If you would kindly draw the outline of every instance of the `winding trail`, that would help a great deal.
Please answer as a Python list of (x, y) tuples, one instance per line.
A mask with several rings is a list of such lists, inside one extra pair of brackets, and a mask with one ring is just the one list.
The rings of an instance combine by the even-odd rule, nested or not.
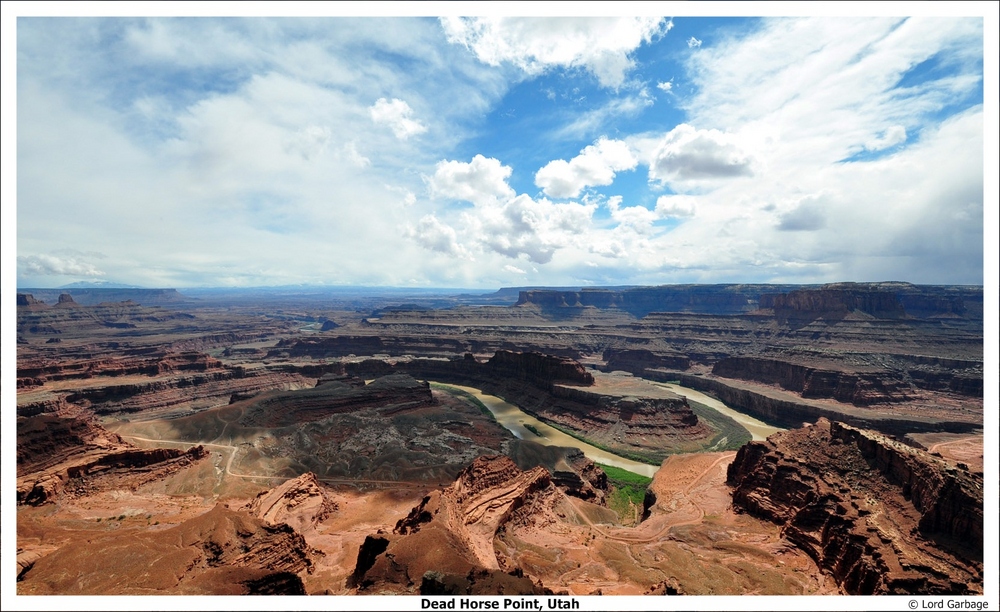
[[(234, 473), (231, 468), (232, 462), (238, 450), (237, 446), (212, 443), (175, 440), (153, 439), (124, 434), (118, 434), (123, 438), (159, 444), (167, 444), (182, 445), (188, 448), (200, 445), (228, 450), (229, 456), (224, 471), (227, 476), (246, 479), (261, 479), (284, 482), (293, 478), (286, 476), (274, 476)], [(386, 486), (393, 488), (418, 489), (429, 489), (439, 485), (439, 483), (408, 481), (349, 478), (342, 479), (317, 477), (317, 480), (327, 484), (346, 485), (354, 486), (361, 485)]]
[(948, 446), (982, 439), (982, 435), (980, 435), (941, 442), (931, 445), (927, 451), (928, 453), (939, 452), (940, 447), (948, 447)]

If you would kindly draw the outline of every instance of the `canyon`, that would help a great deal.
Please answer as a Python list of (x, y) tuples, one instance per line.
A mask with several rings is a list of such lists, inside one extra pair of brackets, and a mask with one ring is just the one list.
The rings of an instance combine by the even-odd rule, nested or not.
[[(830, 285), (684, 285), (595, 289), (506, 289), (484, 295), (302, 294), (293, 291), (213, 292), (113, 289), (24, 290), (17, 297), (17, 591), (28, 594), (965, 594), (983, 593), (984, 446), (983, 288), (901, 283), (838, 283)], [(502, 399), (549, 427), (609, 453), (651, 466), (654, 476), (645, 480), (597, 464), (575, 448), (544, 445), (544, 432), (505, 428), (465, 386)], [(670, 388), (694, 389), (778, 431), (761, 440), (731, 418)]]

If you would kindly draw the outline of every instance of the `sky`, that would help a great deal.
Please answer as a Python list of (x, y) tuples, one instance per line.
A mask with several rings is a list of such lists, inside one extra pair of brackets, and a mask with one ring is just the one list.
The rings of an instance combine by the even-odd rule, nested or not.
[(16, 18), (16, 278), (18, 287), (53, 287), (80, 281), (123, 283), (149, 287), (348, 285), (419, 287), (582, 286), (752, 282), (808, 283), (893, 280), (935, 284), (984, 284), (984, 145), (995, 157), (996, 135), (984, 126), (984, 17), (682, 17), (517, 18), (494, 17), (303, 18)]

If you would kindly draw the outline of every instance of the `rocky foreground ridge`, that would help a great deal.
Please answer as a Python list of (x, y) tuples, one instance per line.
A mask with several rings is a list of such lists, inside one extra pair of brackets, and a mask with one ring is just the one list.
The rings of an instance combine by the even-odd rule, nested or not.
[(746, 444), (728, 468), (728, 484), (732, 485), (734, 506), (783, 526), (783, 535), (808, 553), (822, 569), (830, 573), (848, 594), (981, 594), (983, 589), (983, 474), (969, 471), (965, 465), (954, 466), (922, 450), (912, 448), (881, 434), (822, 419), (812, 426), (773, 435), (766, 441)]
[(52, 502), (64, 492), (76, 495), (90, 494), (99, 489), (127, 485), (131, 487), (162, 478), (206, 457), (209, 453), (201, 446), (195, 446), (186, 451), (169, 448), (140, 449), (128, 444), (117, 435), (107, 431), (81, 409), (67, 405), (56, 412), (17, 417), (17, 504), (39, 505)]
[(500, 530), (513, 521), (544, 520), (545, 511), (561, 494), (552, 482), (549, 472), (540, 466), (522, 472), (512, 460), (504, 456), (478, 457), (448, 488), (432, 492), (388, 533), (379, 533), (368, 536), (359, 551), (357, 565), (349, 583), (363, 593), (482, 594), (540, 594), (548, 591), (524, 575), (518, 567), (495, 548), (494, 539)]
[(167, 594), (264, 595), (268, 594), (305, 595), (305, 589), (300, 575), (312, 572), (317, 552), (308, 546), (302, 536), (286, 523), (269, 524), (243, 511), (233, 510), (220, 503), (208, 512), (166, 530), (135, 532), (124, 536), (113, 533), (94, 537), (84, 546), (65, 546), (25, 566), (22, 571), (18, 588), (20, 594), (129, 594), (134, 595)]

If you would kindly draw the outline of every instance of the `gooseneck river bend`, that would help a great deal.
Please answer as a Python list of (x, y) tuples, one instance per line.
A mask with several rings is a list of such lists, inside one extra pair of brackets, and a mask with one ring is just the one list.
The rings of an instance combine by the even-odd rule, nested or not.
[[(660, 467), (627, 459), (593, 446), (560, 431), (526, 413), (516, 406), (498, 397), (486, 394), (476, 388), (448, 383), (441, 386), (459, 389), (471, 395), (483, 403), (492, 413), (498, 422), (520, 439), (528, 440), (545, 445), (577, 448), (593, 461), (620, 468), (643, 476), (652, 477)], [(735, 410), (715, 399), (700, 392), (677, 385), (661, 383), (654, 383), (675, 393), (709, 407), (735, 420), (749, 430), (754, 440), (762, 440), (770, 434), (781, 430)], [(527, 426), (534, 428), (543, 435), (535, 435)]]

